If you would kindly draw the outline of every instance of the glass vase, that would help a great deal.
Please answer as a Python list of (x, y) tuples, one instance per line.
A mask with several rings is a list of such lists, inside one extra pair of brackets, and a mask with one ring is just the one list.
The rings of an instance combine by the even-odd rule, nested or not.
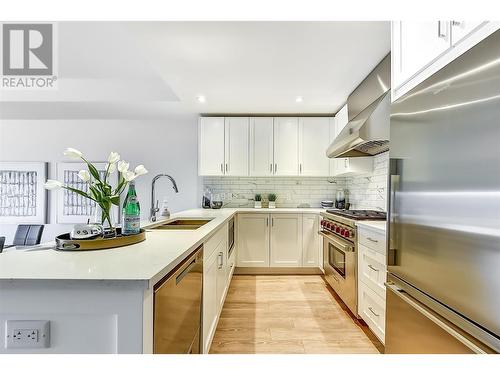
[(112, 207), (108, 210), (102, 208), (100, 205), (96, 204), (94, 208), (94, 212), (92, 218), (93, 224), (98, 224), (102, 226), (103, 230), (103, 236), (106, 238), (112, 238), (117, 236), (116, 221), (114, 216), (114, 211)]

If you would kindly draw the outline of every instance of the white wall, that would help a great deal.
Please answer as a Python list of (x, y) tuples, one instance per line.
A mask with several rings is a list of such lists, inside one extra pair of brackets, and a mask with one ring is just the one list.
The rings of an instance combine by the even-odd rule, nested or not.
[[(176, 179), (179, 190), (178, 194), (174, 193), (168, 180), (157, 181), (157, 196), (161, 203), (163, 195), (168, 198), (171, 211), (175, 212), (199, 206), (197, 167), (197, 116), (174, 114), (164, 119), (155, 120), (0, 120), (0, 161), (49, 161), (49, 178), (56, 178), (56, 162), (68, 160), (61, 154), (66, 147), (73, 147), (82, 151), (89, 161), (105, 161), (110, 151), (116, 151), (133, 166), (143, 163), (150, 172), (146, 175), (137, 179), (136, 186), (141, 205), (141, 215), (144, 220), (148, 217), (151, 203), (150, 190), (152, 178), (159, 173), (168, 173)], [(55, 224), (55, 200), (49, 195), (49, 224), (45, 230), (43, 241), (53, 239), (54, 235), (67, 228)], [(0, 225), (0, 234), (7, 237), (6, 243), (11, 243), (16, 225)]]

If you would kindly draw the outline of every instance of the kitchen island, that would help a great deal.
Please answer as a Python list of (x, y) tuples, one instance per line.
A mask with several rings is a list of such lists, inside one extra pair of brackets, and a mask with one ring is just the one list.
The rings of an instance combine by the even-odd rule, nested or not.
[(126, 247), (98, 251), (66, 252), (54, 250), (53, 244), (22, 250), (13, 250), (0, 254), (0, 336), (5, 338), (5, 320), (49, 320), (51, 325), (50, 332), (50, 344), (48, 348), (10, 349), (0, 346), (0, 353), (153, 353), (153, 300), (154, 286), (201, 245), (206, 244), (237, 213), (320, 213), (323, 209), (259, 209), (245, 208), (237, 209), (225, 208), (218, 210), (193, 209), (172, 215), (169, 220), (177, 218), (211, 218), (208, 223), (195, 230), (156, 230), (152, 228), (168, 220), (151, 223), (144, 223), (147, 237), (146, 241)]

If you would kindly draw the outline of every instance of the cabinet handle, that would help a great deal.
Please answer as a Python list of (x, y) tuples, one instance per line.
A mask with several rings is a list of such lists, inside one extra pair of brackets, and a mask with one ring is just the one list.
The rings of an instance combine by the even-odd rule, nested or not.
[(228, 163), (226, 163), (225, 165), (226, 169), (225, 167), (227, 173), (228, 171)]
[(224, 173), (223, 163), (220, 164), (221, 173)]
[(438, 21), (438, 38), (441, 38), (446, 39), (447, 35), (446, 32), (443, 31), (443, 29), (447, 29), (441, 26), (443, 21)]
[(266, 218), (266, 226), (269, 226), (269, 220), (270, 219)]
[(375, 243), (378, 243), (378, 240), (372, 239), (371, 237), (367, 237), (368, 240)]
[(273, 166), (271, 162), (270, 164), (270, 173), (274, 172), (273, 171)]
[(369, 311), (374, 315), (377, 317), (379, 317), (379, 314), (375, 313), (375, 311), (370, 307), (368, 307)]
[(220, 252), (218, 256), (219, 256), (219, 263), (220, 261), (218, 268), (218, 269), (222, 269), (223, 265), (223, 252)]
[(274, 171), (276, 174), (277, 170), (277, 163), (275, 163), (275, 171)]
[(370, 264), (369, 263), (368, 267), (373, 270), (377, 272), (380, 271), (378, 269), (374, 267)]
[(347, 170), (348, 166), (348, 159), (344, 159), (344, 166)]
[(299, 173), (302, 174), (302, 163), (300, 163), (299, 166)]
[(274, 226), (274, 218), (271, 218), (271, 226)]

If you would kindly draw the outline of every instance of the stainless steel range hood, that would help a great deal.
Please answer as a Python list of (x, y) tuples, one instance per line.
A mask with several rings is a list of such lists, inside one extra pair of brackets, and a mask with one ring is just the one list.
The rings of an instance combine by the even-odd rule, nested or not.
[(329, 158), (337, 158), (371, 156), (379, 154), (389, 149), (390, 107), (390, 53), (379, 64), (351, 94), (347, 101), (349, 122), (328, 148), (326, 153)]

